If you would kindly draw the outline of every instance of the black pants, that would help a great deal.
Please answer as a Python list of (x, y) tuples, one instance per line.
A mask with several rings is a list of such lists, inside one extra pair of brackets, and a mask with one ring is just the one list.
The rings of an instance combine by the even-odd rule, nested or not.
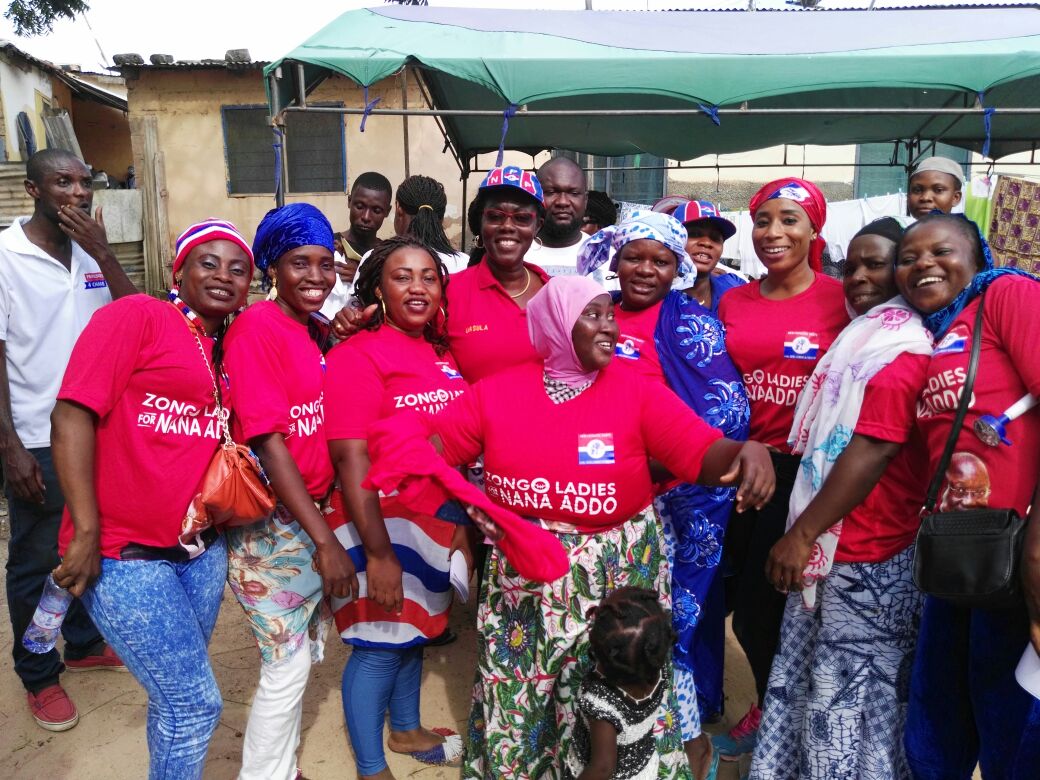
[(777, 649), (786, 596), (775, 589), (765, 576), (765, 568), (770, 550), (785, 532), (790, 497), (800, 461), (799, 456), (771, 453), (776, 476), (776, 490), (770, 502), (760, 510), (749, 510), (731, 517), (725, 541), (724, 554), (727, 570), (733, 573), (727, 582), (727, 605), (733, 614), (733, 631), (751, 667), (755, 682), (759, 706), (763, 704), (773, 659)]
[[(50, 447), (29, 450), (40, 464), (46, 490), (44, 504), (34, 504), (16, 498), (8, 490), (10, 528), (9, 553), (6, 570), (6, 589), (13, 635), (12, 650), (15, 670), (27, 690), (35, 694), (58, 681), (59, 674), (64, 668), (57, 649), (38, 655), (30, 652), (23, 647), (21, 640), (38, 604), (47, 576), (60, 561), (58, 553), (58, 536), (64, 505), (64, 498), (54, 470)], [(77, 660), (100, 651), (103, 647), (103, 639), (78, 599), (74, 599), (62, 625), (62, 634), (65, 639), (65, 658)]]

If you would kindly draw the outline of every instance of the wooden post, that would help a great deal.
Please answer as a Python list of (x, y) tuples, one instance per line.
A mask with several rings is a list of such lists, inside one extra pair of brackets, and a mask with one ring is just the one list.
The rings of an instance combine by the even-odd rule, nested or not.
[(142, 219), (143, 227), (145, 292), (157, 296), (168, 288), (170, 283), (169, 275), (172, 264), (167, 208), (167, 193), (163, 154), (159, 149), (156, 116), (134, 117), (130, 120), (138, 185), (142, 195)]

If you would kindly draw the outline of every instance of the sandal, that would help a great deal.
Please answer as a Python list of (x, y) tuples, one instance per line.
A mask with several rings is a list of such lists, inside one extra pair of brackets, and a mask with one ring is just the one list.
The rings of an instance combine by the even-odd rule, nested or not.
[(426, 646), (429, 647), (433, 647), (449, 645), (457, 640), (457, 635), (449, 629), (445, 629), (441, 634), (427, 641)]
[(432, 732), (444, 737), (445, 741), (428, 750), (416, 751), (407, 754), (416, 760), (427, 764), (443, 766), (457, 765), (463, 753), (463, 741), (460, 735), (448, 728), (432, 728)]

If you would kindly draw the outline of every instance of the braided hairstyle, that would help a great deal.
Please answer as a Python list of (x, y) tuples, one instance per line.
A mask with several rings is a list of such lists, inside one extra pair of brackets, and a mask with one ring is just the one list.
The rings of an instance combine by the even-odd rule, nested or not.
[(446, 326), (448, 302), (445, 294), (449, 281), (449, 275), (444, 264), (435, 251), (412, 235), (390, 237), (383, 241), (372, 250), (361, 265), (354, 293), (363, 309), (373, 304), (379, 304), (374, 315), (361, 327), (368, 330), (377, 330), (385, 321), (383, 308), (376, 293), (380, 288), (383, 270), (387, 261), (395, 251), (405, 248), (414, 248), (426, 251), (433, 260), (441, 285), (442, 295), (440, 304), (442, 316), (437, 316), (427, 324), (423, 334), (425, 339), (433, 345), (438, 355), (443, 355), (448, 349)]
[(616, 685), (652, 684), (658, 680), (671, 652), (676, 636), (672, 628), (670, 615), (660, 606), (657, 593), (644, 588), (624, 587), (609, 594), (596, 609), (590, 633), (591, 651), (605, 680)]
[(447, 199), (443, 185), (435, 179), (420, 175), (413, 175), (404, 180), (397, 189), (396, 196), (397, 206), (412, 218), (406, 233), (415, 237), (437, 252), (453, 255), (456, 251), (448, 239), (443, 228)]
[(467, 267), (479, 264), (485, 253), (481, 237), (481, 223), (485, 200), (479, 192), (477, 196), (472, 200), (467, 210), (467, 224), (474, 241), (473, 247), (470, 251)]

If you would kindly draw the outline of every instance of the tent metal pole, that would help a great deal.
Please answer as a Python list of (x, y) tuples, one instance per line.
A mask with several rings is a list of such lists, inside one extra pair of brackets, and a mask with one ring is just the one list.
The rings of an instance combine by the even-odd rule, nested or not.
[[(941, 116), (983, 116), (985, 110), (977, 107), (959, 108), (873, 108), (750, 108), (718, 109), (718, 114), (724, 116), (831, 116), (835, 115), (852, 116), (912, 115)], [(375, 109), (366, 112), (364, 108), (325, 106), (287, 106), (284, 110), (289, 112), (310, 111), (356, 115), (362, 114), (396, 116), (402, 115), (421, 116), (485, 117), (501, 118), (503, 114), (497, 110), (459, 109)], [(639, 110), (619, 109), (605, 110), (519, 110), (513, 119), (529, 117), (634, 117), (657, 116), (705, 116), (700, 109), (653, 109)], [(1040, 115), (1040, 107), (1000, 107), (997, 112), (1002, 116), (1027, 116)]]
[(461, 226), (460, 251), (465, 251), (465, 247), (467, 226), (467, 202), (468, 176), (463, 172), (462, 181), (462, 201), (460, 213), (461, 213)]
[[(403, 127), (404, 169), (406, 179), (410, 177), (410, 154), (409, 131), (409, 113), (402, 116)], [(408, 66), (406, 65), (401, 75), (401, 92), (402, 106), (406, 111), (408, 108), (408, 85), (407, 72)]]
[(306, 86), (304, 80), (304, 67), (303, 63), (296, 63), (295, 76), (296, 74), (296, 82), (297, 100), (298, 104), (301, 109), (307, 109), (306, 98)]
[[(764, 163), (721, 165), (708, 164), (704, 165), (642, 166), (592, 167), (582, 167), (582, 171), (591, 172), (616, 171), (687, 170), (706, 170), (725, 169), (770, 168), (798, 167), (811, 168), (866, 168), (870, 167), (889, 168), (907, 168), (901, 164), (848, 162), (850, 163), (799, 163), (795, 164), (771, 163)], [(1040, 165), (1040, 161), (1034, 162), (1010, 162), (1005, 164), (1019, 166)], [(477, 169), (472, 170), (473, 173), (486, 173), (489, 169)]]

